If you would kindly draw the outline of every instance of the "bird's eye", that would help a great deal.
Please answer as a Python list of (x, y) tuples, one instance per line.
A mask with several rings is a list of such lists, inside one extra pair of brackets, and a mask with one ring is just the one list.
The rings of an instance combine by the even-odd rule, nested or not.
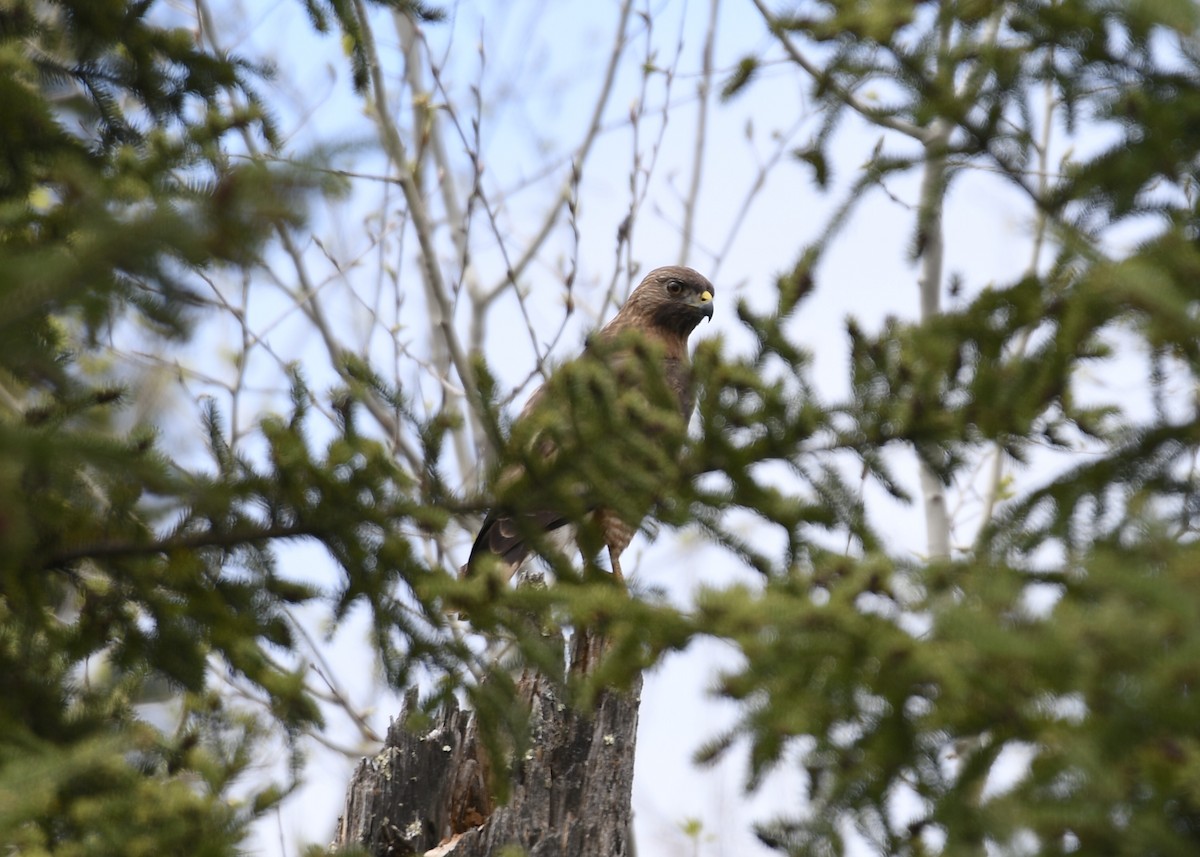
[(682, 284), (676, 280), (669, 280), (666, 285), (666, 289), (670, 295), (677, 295), (681, 293), (683, 289)]

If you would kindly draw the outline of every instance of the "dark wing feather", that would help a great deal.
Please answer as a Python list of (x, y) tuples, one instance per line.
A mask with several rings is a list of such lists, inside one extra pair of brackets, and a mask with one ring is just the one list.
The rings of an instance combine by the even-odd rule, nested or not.
[(527, 513), (523, 516), (527, 524), (522, 528), (513, 517), (490, 512), (485, 519), (471, 550), (467, 564), (462, 568), (463, 575), (473, 571), (479, 556), (490, 554), (500, 558), (514, 568), (520, 565), (531, 551), (522, 533), (539, 530), (548, 533), (567, 525), (570, 521), (559, 513), (547, 510)]

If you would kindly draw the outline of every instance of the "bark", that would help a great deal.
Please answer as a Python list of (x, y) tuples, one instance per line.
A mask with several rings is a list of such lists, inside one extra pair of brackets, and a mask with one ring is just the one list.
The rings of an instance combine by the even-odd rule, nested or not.
[[(582, 712), (565, 705), (558, 684), (539, 674), (528, 674), (519, 683), (522, 701), (529, 706), (531, 731), (528, 751), (511, 763), (512, 786), (508, 804), (496, 806), (490, 792), (491, 764), (479, 739), (476, 714), (453, 706), (443, 709), (434, 728), (419, 736), (403, 728), (416, 696), (409, 695), (379, 754), (360, 763), (352, 779), (333, 847), (363, 846), (374, 857), (413, 855), (432, 857), (479, 857), (498, 854), (515, 846), (533, 857), (571, 857), (587, 855), (632, 855), (631, 791), (641, 679), (626, 693), (602, 691), (592, 712)], [(586, 671), (595, 660), (604, 643), (579, 634), (572, 652), (572, 670)]]

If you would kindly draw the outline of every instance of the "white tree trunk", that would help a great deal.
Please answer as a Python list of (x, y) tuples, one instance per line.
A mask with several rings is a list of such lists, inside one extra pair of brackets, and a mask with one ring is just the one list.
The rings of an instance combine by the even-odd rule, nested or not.
[[(942, 119), (932, 124), (925, 142), (925, 163), (920, 190), (917, 226), (917, 249), (921, 258), (920, 289), (920, 317), (922, 322), (927, 322), (939, 314), (945, 249), (942, 218), (946, 189), (947, 167), (945, 154), (950, 128)], [(919, 461), (920, 477), (926, 524), (928, 560), (942, 560), (950, 557), (950, 525), (945, 486), (924, 461)]]

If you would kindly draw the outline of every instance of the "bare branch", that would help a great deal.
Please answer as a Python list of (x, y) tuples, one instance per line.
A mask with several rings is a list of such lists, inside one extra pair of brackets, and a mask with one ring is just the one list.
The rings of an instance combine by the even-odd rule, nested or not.
[(709, 98), (714, 72), (713, 61), (719, 6), (719, 0), (710, 0), (709, 17), (702, 54), (701, 75), (697, 86), (698, 104), (697, 124), (692, 161), (692, 170), (687, 197), (684, 202), (684, 214), (680, 253), (678, 259), (680, 265), (686, 264), (693, 240), (695, 211), (697, 207), (703, 171), (705, 149), (708, 137), (708, 116)]
[[(1041, 136), (1035, 147), (1038, 161), (1037, 178), (1037, 196), (1043, 198), (1048, 191), (1051, 173), (1049, 163), (1050, 146), (1053, 136), (1055, 116), (1058, 106), (1053, 81), (1047, 80), (1043, 89), (1043, 108)], [(993, 447), (987, 484), (984, 490), (984, 506), (976, 541), (983, 535), (994, 514), (1004, 476), (1004, 453), (1002, 444), (996, 443)], [(1029, 263), (1026, 270), (1027, 276), (1036, 276), (1041, 266), (1041, 259), (1049, 229), (1049, 218), (1043, 207), (1037, 206), (1035, 210), (1035, 230)], [(1020, 336), (1013, 356), (1018, 359), (1024, 356), (1033, 330), (1026, 328)]]
[[(407, 148), (398, 131), (388, 103), (388, 92), (383, 76), (368, 15), (361, 0), (355, 0), (354, 7), (362, 29), (364, 49), (367, 53), (373, 104), (382, 143), (397, 172), (411, 221), (420, 247), (423, 277), (434, 312), (431, 321), (448, 350), (449, 357), (466, 390), (475, 389), (474, 373), (453, 323), (453, 308), (449, 290), (442, 274), (433, 235), (434, 229), (422, 192), (413, 174)], [(491, 446), (474, 404), (468, 396), (465, 404), (477, 448), (487, 449)]]
[(603, 115), (612, 92), (620, 61), (627, 45), (627, 31), (633, 0), (623, 0), (618, 15), (615, 38), (592, 114), (583, 138), (576, 151), (571, 164), (571, 172), (563, 184), (559, 204), (549, 211), (540, 228), (524, 252), (511, 267), (505, 281), (514, 282), (535, 257), (556, 223), (562, 208), (572, 197), (572, 189), (578, 186), (588, 156), (602, 126)]

